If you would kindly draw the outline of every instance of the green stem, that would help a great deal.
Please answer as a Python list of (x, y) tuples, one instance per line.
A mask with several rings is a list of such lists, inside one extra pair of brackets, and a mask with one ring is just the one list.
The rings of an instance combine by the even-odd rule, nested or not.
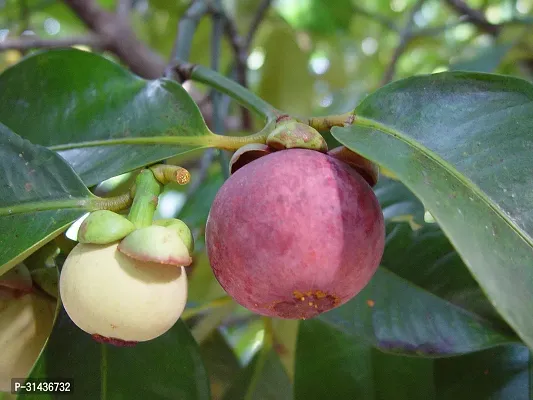
[(156, 179), (154, 175), (150, 169), (145, 169), (136, 177), (136, 185), (135, 196), (128, 217), (131, 222), (138, 228), (146, 227), (152, 225), (153, 218), (157, 205), (159, 195), (161, 191), (161, 184)]
[(102, 198), (94, 196), (82, 198), (73, 198), (66, 200), (45, 201), (21, 203), (11, 206), (0, 208), (0, 216), (12, 215), (16, 214), (61, 209), (82, 209), (88, 211), (102, 210), (103, 209), (116, 212), (128, 208), (131, 204), (132, 199), (129, 193), (124, 194), (119, 196), (107, 198)]
[(265, 128), (258, 133), (242, 137), (217, 135), (218, 134), (211, 134), (199, 136), (163, 136), (147, 137), (127, 138), (100, 140), (73, 143), (51, 146), (47, 148), (54, 151), (60, 151), (91, 147), (125, 145), (165, 145), (188, 146), (199, 146), (198, 148), (207, 147), (205, 148), (213, 147), (230, 151), (234, 151), (247, 144), (254, 143), (265, 143), (266, 137)]
[(264, 325), (264, 335), (262, 347), (256, 363), (254, 369), (253, 375), (250, 384), (246, 393), (245, 400), (252, 400), (255, 398), (254, 393), (256, 387), (267, 359), (272, 348), (273, 344), (273, 327), (271, 318), (266, 317), (262, 317)]
[(179, 22), (178, 27), (178, 33), (173, 53), (172, 59), (183, 61), (188, 61), (194, 35), (198, 25), (203, 16), (209, 11), (205, 1), (198, 0), (192, 2), (184, 15)]
[(93, 207), (98, 210), (107, 210), (115, 212), (121, 211), (131, 206), (133, 198), (129, 190), (128, 192), (121, 195), (105, 198), (97, 197), (92, 200)]
[(304, 123), (312, 127), (318, 131), (329, 131), (332, 127), (337, 126), (344, 127), (342, 126), (350, 125), (354, 122), (355, 116), (354, 112), (353, 111), (342, 114), (320, 117), (300, 118), (296, 118), (297, 121)]
[(249, 90), (240, 85), (236, 82), (208, 68), (199, 65), (195, 65), (192, 70), (191, 75), (192, 80), (203, 83), (228, 95), (242, 105), (247, 107), (258, 115), (268, 120), (274, 119), (282, 113), (271, 105), (259, 97)]
[(90, 198), (72, 198), (74, 199), (63, 200), (30, 202), (26, 203), (21, 203), (11, 206), (0, 208), (0, 216), (12, 215), (16, 214), (61, 209), (72, 209), (97, 210), (94, 206), (94, 199)]
[(149, 167), (155, 177), (161, 184), (165, 185), (169, 183), (177, 183), (183, 185), (189, 183), (190, 179), (190, 174), (188, 170), (182, 167), (174, 165), (164, 164), (158, 164)]

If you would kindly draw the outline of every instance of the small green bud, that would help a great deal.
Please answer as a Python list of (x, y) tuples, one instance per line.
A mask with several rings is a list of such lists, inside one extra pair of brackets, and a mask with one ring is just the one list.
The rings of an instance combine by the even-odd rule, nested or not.
[(106, 210), (99, 210), (91, 213), (82, 223), (78, 232), (78, 241), (81, 243), (104, 244), (109, 244), (115, 241), (122, 239), (130, 233), (135, 230), (134, 224), (125, 217), (114, 212)]

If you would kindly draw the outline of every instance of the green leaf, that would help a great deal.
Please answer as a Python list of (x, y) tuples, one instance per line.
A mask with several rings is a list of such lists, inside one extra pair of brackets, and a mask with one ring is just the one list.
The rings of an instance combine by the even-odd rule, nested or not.
[(294, 393), (295, 400), (332, 398), (333, 399), (428, 400), (435, 397), (432, 381), (432, 359), (401, 357), (384, 354), (374, 349), (363, 342), (355, 340), (317, 320), (308, 320), (300, 323), (296, 355)]
[(381, 206), (384, 217), (386, 221), (391, 221), (395, 222), (402, 221), (408, 221), (413, 228), (420, 228), (424, 223), (424, 206), (401, 182), (388, 178), (384, 176), (380, 176), (377, 185), (373, 188), (376, 196)]
[[(312, 110), (313, 90), (313, 78), (308, 69), (308, 63), (309, 55), (299, 47), (293, 30), (286, 26), (275, 26), (265, 39), (264, 43), (257, 43), (265, 49), (265, 53), (269, 55), (265, 59), (261, 74), (261, 79), (258, 89), (258, 94), (266, 101), (281, 110), (295, 114), (307, 114)], [(280, 64), (290, 66), (289, 68), (280, 68)]]
[(333, 135), (343, 144), (375, 162), (391, 170), (416, 194), (439, 223), (494, 306), (529, 346), (533, 347), (533, 320), (530, 315), (533, 304), (533, 207), (533, 181), (531, 177), (533, 138), (533, 88), (527, 81), (496, 75), (463, 73), (456, 72), (414, 77), (387, 85), (364, 100), (356, 109), (356, 126), (332, 129)]
[(233, 384), (224, 396), (225, 400), (243, 399), (248, 400), (253, 400), (257, 399), (266, 400), (292, 400), (292, 385), (278, 356), (273, 350), (270, 350), (263, 360), (261, 358), (263, 350), (260, 350), (242, 372), (235, 380)]
[(227, 342), (219, 331), (215, 331), (207, 338), (203, 342), (200, 347), (201, 354), (210, 377), (212, 398), (216, 399), (220, 399), (226, 390), (230, 387), (231, 383), (241, 371), (241, 367), (235, 354)]
[[(68, 398), (75, 399), (104, 398), (113, 399), (123, 398), (168, 399), (210, 399), (210, 393), (208, 377), (202, 361), (198, 347), (184, 323), (180, 320), (165, 334), (151, 341), (140, 343), (133, 347), (116, 347), (95, 342), (88, 334), (82, 331), (73, 324), (65, 311), (61, 309), (58, 319), (46, 346), (30, 375), (30, 378), (53, 378), (61, 377), (71, 379), (72, 394)], [(28, 399), (52, 399), (56, 397), (40, 394), (38, 395), (24, 395)]]
[(461, 70), (464, 71), (487, 72), (494, 72), (505, 57), (514, 45), (514, 43), (508, 43), (491, 46), (487, 48), (482, 48), (475, 56), (468, 59), (458, 61), (452, 64), (449, 69), (457, 71)]
[[(149, 81), (139, 78), (108, 59), (92, 53), (72, 49), (45, 51), (29, 57), (0, 74), (0, 121), (32, 142), (46, 146), (69, 146), (69, 150), (59, 151), (89, 187), (103, 180), (186, 151), (202, 147), (204, 143), (203, 139), (212, 136), (205, 124), (199, 109), (184, 89), (175, 82), (164, 79)], [(145, 138), (155, 136), (171, 136), (187, 144), (182, 146), (174, 144), (160, 145), (123, 145), (80, 148), (80, 143), (100, 140)]]
[(495, 328), (492, 323), (422, 289), (384, 268), (379, 268), (367, 286), (354, 298), (344, 305), (318, 316), (319, 321), (325, 322), (348, 335), (391, 353), (437, 357), (461, 354), (491, 347), (516, 340), (512, 335), (508, 335)]
[(446, 301), (486, 320), (502, 331), (507, 331), (512, 335), (511, 330), (502, 320), (466, 267), (462, 260), (438, 225), (434, 224), (424, 224), (420, 229), (413, 231), (406, 223), (388, 223), (387, 228), (386, 247), (381, 262), (382, 266), (414, 285)]
[(435, 361), (434, 371), (435, 375), (435, 385), (440, 399), (471, 400), (474, 393), (477, 398), (496, 400), (531, 400), (532, 374), (531, 376), (532, 354), (526, 346), (518, 345), (499, 346), (500, 347), (458, 357), (440, 359)]
[(87, 205), (92, 195), (71, 168), (62, 158), (52, 151), (24, 140), (0, 123), (0, 168), (4, 171), (0, 175), (0, 275), (22, 260), (66, 229), (68, 225), (87, 212)]
[(519, 344), (502, 346), (461, 356), (433, 359), (402, 356), (387, 354), (375, 349), (361, 341), (355, 341), (341, 332), (317, 320), (310, 320), (301, 322), (299, 332), (296, 359), (295, 381), (294, 385), (295, 399), (324, 398), (383, 400), (433, 400), (462, 399), (525, 400), (530, 399), (531, 377), (530, 373), (531, 355), (527, 347)]
[(272, 319), (273, 339), (273, 346), (283, 365), (287, 374), (292, 381), (294, 378), (294, 364), (298, 331), (300, 320), (292, 320), (275, 318)]

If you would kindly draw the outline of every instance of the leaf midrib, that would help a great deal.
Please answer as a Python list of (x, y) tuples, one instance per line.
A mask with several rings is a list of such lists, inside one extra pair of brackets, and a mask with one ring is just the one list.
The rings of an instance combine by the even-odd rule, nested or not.
[(353, 125), (356, 125), (367, 128), (374, 129), (389, 135), (406, 144), (428, 159), (440, 166), (451, 176), (457, 180), (460, 184), (466, 188), (471, 190), (474, 195), (500, 218), (525, 242), (531, 247), (533, 247), (533, 239), (522, 229), (509, 219), (504, 211), (490, 200), (488, 196), (474, 183), (434, 152), (412, 139), (407, 135), (393, 128), (372, 119), (363, 117), (356, 115)]

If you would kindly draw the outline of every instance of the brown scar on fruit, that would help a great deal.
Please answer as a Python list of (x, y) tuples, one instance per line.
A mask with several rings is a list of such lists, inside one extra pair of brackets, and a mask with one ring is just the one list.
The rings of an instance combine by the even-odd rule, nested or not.
[(105, 344), (110, 344), (119, 347), (132, 347), (138, 344), (138, 342), (134, 341), (128, 341), (116, 338), (109, 338), (98, 334), (95, 334), (91, 335), (91, 336), (94, 341)]
[(280, 317), (285, 318), (293, 318), (306, 319), (317, 315), (323, 312), (331, 309), (337, 306), (340, 302), (339, 298), (335, 295), (319, 290), (312, 291), (293, 291), (293, 299), (288, 301), (276, 301), (267, 307), (277, 312)]
[(368, 301), (366, 302), (368, 306), (372, 308), (373, 306), (374, 308), (375, 302), (373, 300), (369, 299), (370, 300), (366, 300)]

